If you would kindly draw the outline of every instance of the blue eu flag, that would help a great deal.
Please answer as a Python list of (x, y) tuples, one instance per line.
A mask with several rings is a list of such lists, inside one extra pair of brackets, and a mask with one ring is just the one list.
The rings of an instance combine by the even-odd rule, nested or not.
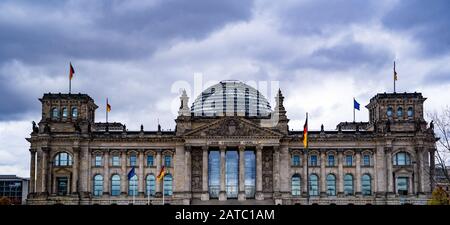
[(354, 108), (358, 110), (360, 110), (360, 105), (354, 98)]
[(135, 172), (135, 167), (132, 167), (132, 168), (128, 174), (128, 180), (132, 180), (130, 179), (136, 175)]

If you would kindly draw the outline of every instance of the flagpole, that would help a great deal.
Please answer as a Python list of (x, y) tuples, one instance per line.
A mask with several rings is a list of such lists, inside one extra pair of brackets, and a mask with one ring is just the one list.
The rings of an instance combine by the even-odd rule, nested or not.
[(353, 98), (354, 100), (353, 114), (353, 121), (355, 124), (355, 98)]
[(108, 97), (106, 103), (107, 103), (106, 106), (106, 122), (108, 125)]
[(69, 94), (71, 94), (71, 78), (69, 76)]
[(395, 64), (395, 60), (394, 62), (394, 93), (396, 93), (396, 77)]
[(164, 175), (162, 178), (162, 187), (163, 185), (162, 190), (163, 188), (162, 193), (162, 205), (164, 205), (164, 199), (165, 201), (164, 196), (164, 191), (165, 193), (164, 186)]
[[(310, 191), (309, 174), (309, 154), (308, 149), (309, 147), (308, 142), (308, 138), (306, 138), (306, 149), (305, 147), (306, 155), (306, 173), (307, 189), (307, 205), (309, 205), (309, 200), (310, 196), (309, 189)], [(306, 122), (308, 118), (308, 113), (306, 113)], [(308, 127), (308, 124), (307, 125)]]

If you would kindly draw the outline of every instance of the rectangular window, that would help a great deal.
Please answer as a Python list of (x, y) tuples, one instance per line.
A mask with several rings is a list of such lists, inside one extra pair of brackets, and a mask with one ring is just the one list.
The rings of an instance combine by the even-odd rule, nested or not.
[(98, 155), (96, 156), (95, 157), (95, 166), (97, 167), (102, 166), (102, 156)]
[(148, 155), (147, 158), (147, 166), (150, 166), (148, 167), (153, 166), (154, 166), (154, 160), (153, 155)]
[(352, 155), (346, 155), (345, 159), (346, 157), (346, 164), (344, 165), (348, 166), (352, 166), (353, 164), (353, 159)]
[(331, 166), (329, 167), (335, 166), (335, 160), (334, 155), (328, 155), (328, 166)]
[(318, 165), (317, 162), (317, 155), (311, 155), (310, 158), (310, 166), (317, 166)]
[(164, 165), (167, 167), (171, 167), (172, 163), (171, 160), (172, 162), (172, 157), (170, 156), (165, 156), (164, 159)]
[(60, 195), (67, 195), (68, 189), (68, 178), (66, 177), (59, 177), (61, 178), (57, 178), (57, 194)]
[(134, 155), (130, 155), (130, 166), (137, 166), (137, 159), (136, 155), (132, 154)]
[(407, 195), (408, 193), (408, 184), (409, 180), (408, 177), (398, 177), (397, 180), (397, 193), (401, 195)]
[(112, 166), (120, 166), (120, 157), (118, 156), (112, 156)]
[(300, 156), (298, 155), (293, 155), (292, 160), (292, 166), (300, 166)]
[(366, 166), (370, 166), (370, 155), (364, 155), (363, 158), (363, 165)]

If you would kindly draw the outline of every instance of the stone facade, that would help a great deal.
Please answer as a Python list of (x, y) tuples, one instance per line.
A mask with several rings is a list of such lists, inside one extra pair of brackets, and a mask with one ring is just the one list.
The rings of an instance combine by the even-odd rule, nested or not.
[[(164, 195), (164, 201), (169, 204), (199, 204), (219, 202), (227, 204), (230, 200), (226, 177), (228, 150), (236, 151), (238, 155), (238, 193), (235, 201), (250, 204), (341, 204), (425, 204), (433, 186), (431, 179), (434, 167), (435, 138), (433, 130), (428, 127), (423, 117), (423, 104), (425, 100), (420, 93), (392, 93), (376, 94), (367, 106), (370, 114), (370, 121), (362, 123), (339, 124), (335, 130), (309, 131), (309, 149), (304, 149), (302, 142), (303, 131), (290, 131), (282, 94), (279, 90), (271, 117), (276, 117), (277, 121), (273, 126), (263, 126), (263, 117), (250, 117), (241, 115), (221, 116), (195, 116), (188, 107), (189, 98), (183, 93), (175, 131), (145, 131), (142, 126), (141, 131), (129, 131), (120, 123), (94, 123), (96, 106), (93, 99), (84, 94), (45, 94), (40, 100), (42, 104), (42, 118), (29, 137), (31, 160), (29, 204), (130, 204), (162, 204), (163, 179), (147, 180), (149, 174), (156, 177), (163, 166), (173, 179), (166, 182), (168, 192)], [(217, 150), (220, 157), (220, 180), (217, 200), (210, 196), (212, 187), (209, 182), (209, 152)], [(244, 154), (248, 151), (254, 152), (256, 181), (248, 186), (246, 182), (246, 163)], [(137, 186), (135, 196), (131, 193), (127, 175), (133, 166), (135, 170)], [(148, 187), (155, 192), (148, 196)]]

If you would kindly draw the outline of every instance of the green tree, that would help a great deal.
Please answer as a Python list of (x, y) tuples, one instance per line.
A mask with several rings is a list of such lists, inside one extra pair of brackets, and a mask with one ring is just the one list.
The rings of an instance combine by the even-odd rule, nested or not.
[(0, 197), (0, 205), (11, 205), (12, 203), (10, 199), (6, 197), (2, 196), (4, 197)]

